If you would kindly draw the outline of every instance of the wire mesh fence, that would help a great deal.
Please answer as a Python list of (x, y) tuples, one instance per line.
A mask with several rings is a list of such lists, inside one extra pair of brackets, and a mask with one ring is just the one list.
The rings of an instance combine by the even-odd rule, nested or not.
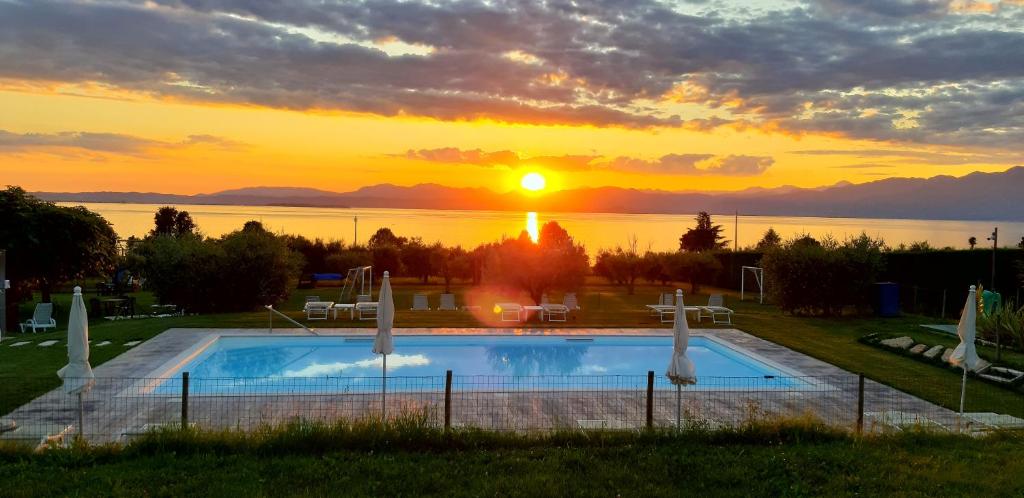
[[(19, 439), (34, 443), (80, 435), (92, 442), (127, 441), (150, 430), (186, 426), (205, 429), (247, 431), (298, 420), (327, 423), (414, 414), (430, 426), (525, 432), (560, 430), (671, 428), (677, 425), (712, 429), (737, 427), (750, 422), (799, 417), (847, 430), (884, 431), (916, 427), (943, 430), (977, 430), (999, 426), (1021, 427), (1024, 421), (1011, 415), (1024, 415), (1024, 396), (987, 385), (968, 391), (967, 408), (973, 418), (961, 419), (958, 414), (959, 384), (952, 376), (948, 386), (929, 386), (931, 400), (939, 391), (939, 404), (928, 402), (899, 390), (855, 375), (804, 377), (700, 377), (697, 385), (675, 386), (651, 372), (645, 375), (460, 376), (448, 372), (446, 376), (410, 377), (207, 378), (97, 378), (91, 390), (80, 397), (57, 388), (21, 406), (4, 417), (17, 423), (18, 429), (0, 434), (0, 439)], [(2, 382), (26, 382), (25, 378), (5, 378)]]

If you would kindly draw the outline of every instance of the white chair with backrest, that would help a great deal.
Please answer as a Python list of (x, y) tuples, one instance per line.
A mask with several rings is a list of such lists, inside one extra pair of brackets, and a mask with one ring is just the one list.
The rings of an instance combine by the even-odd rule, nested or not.
[(25, 332), (25, 328), (30, 328), (34, 334), (39, 328), (44, 331), (48, 328), (56, 328), (57, 322), (52, 318), (53, 310), (53, 303), (40, 303), (36, 305), (33, 313), (33, 317), (20, 325), (21, 332)]
[[(705, 316), (710, 316), (715, 324), (731, 324), (731, 315), (735, 312), (724, 306), (724, 296), (721, 294), (710, 294), (707, 306), (700, 307), (698, 311), (698, 322)], [(721, 316), (725, 318), (720, 319)]]
[(355, 303), (355, 313), (358, 320), (374, 320), (377, 318), (378, 308), (378, 302), (364, 301)]
[(455, 294), (441, 294), (440, 297), (439, 310), (450, 311), (454, 311), (457, 309), (455, 305)]
[(303, 309), (305, 312), (308, 308), (310, 303), (316, 302), (320, 302), (321, 301), (320, 296), (306, 296), (304, 305)]
[(565, 293), (563, 300), (563, 305), (570, 311), (576, 311), (581, 309), (578, 302), (578, 299), (575, 293)]
[(371, 302), (372, 300), (370, 295), (365, 294), (361, 294), (356, 296), (356, 303), (360, 303)]
[(332, 303), (316, 301), (313, 301), (306, 304), (306, 310), (305, 308), (307, 320), (328, 320), (328, 315), (333, 305)]
[(413, 294), (413, 305), (411, 309), (413, 311), (426, 311), (430, 310), (427, 296), (424, 294)]
[(662, 293), (660, 297), (659, 303), (660, 305), (671, 306), (675, 305), (675, 298), (674, 294), (670, 293)]

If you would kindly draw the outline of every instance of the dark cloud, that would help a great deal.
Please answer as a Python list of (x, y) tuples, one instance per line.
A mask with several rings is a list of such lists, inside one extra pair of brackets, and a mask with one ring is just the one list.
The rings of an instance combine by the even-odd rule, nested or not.
[(30, 133), (20, 134), (0, 129), (0, 153), (21, 152), (37, 149), (76, 149), (86, 151), (138, 156), (145, 156), (155, 149), (171, 149), (198, 146), (212, 146), (220, 148), (232, 148), (242, 146), (239, 142), (232, 141), (210, 135), (191, 135), (179, 142), (164, 142), (125, 134), (84, 132)]
[[(0, 2), (0, 79), (101, 84), (152, 95), (293, 109), (343, 110), (389, 116), (412, 115), (445, 120), (485, 119), (520, 123), (708, 129), (726, 125), (764, 127), (797, 133), (828, 132), (859, 138), (1020, 150), (1024, 135), (1024, 16), (1018, 2), (1004, 2), (990, 12), (967, 0), (821, 0), (782, 10), (732, 12), (723, 7), (703, 16), (689, 15), (676, 5), (650, 0), (533, 1), (515, 0), (411, 2), (395, 0), (327, 1), (160, 0), (138, 3), (37, 0)], [(696, 102), (715, 112), (690, 121), (672, 114), (666, 100)], [(738, 159), (722, 168), (757, 168), (756, 162)]]
[(479, 149), (467, 150), (449, 147), (448, 148), (409, 150), (403, 156), (410, 159), (451, 164), (468, 164), (487, 167), (543, 167), (559, 171), (613, 171), (665, 175), (693, 176), (702, 175), (735, 176), (753, 176), (762, 174), (774, 163), (774, 159), (766, 156), (746, 156), (740, 155), (716, 156), (709, 154), (668, 154), (652, 160), (623, 156), (610, 158), (594, 155), (572, 155), (523, 157), (512, 151), (485, 152)]

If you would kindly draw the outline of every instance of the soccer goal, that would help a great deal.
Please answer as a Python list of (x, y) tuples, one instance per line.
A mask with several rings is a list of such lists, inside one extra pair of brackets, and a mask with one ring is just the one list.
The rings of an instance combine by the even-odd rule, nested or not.
[(372, 266), (364, 266), (349, 269), (345, 279), (340, 298), (340, 302), (349, 302), (354, 300), (353, 295), (358, 289), (358, 296), (368, 296), (372, 301), (373, 281), (373, 273)]
[(741, 277), (741, 301), (745, 299), (745, 283), (747, 280), (746, 274), (752, 274), (754, 283), (756, 284), (760, 304), (763, 304), (764, 296), (764, 285), (763, 268), (750, 266), (742, 266)]

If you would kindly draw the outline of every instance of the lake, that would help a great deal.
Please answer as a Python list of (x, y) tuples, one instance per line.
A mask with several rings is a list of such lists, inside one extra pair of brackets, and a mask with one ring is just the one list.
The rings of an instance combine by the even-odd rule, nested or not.
[[(473, 211), (359, 208), (330, 208), (246, 206), (182, 205), (176, 207), (190, 212), (203, 234), (217, 236), (239, 229), (248, 220), (259, 220), (271, 231), (303, 235), (310, 238), (353, 240), (363, 243), (379, 228), (388, 227), (401, 236), (418, 236), (429, 242), (440, 241), (447, 245), (471, 247), (507, 236), (517, 236), (523, 229), (534, 231), (546, 222), (556, 220), (591, 251), (623, 245), (635, 234), (641, 250), (677, 250), (679, 236), (694, 223), (693, 215), (587, 213), (534, 213), (499, 211)], [(737, 233), (734, 215), (713, 216), (714, 223), (723, 225), (726, 238), (732, 241), (738, 232), (739, 247), (754, 245), (771, 226), (785, 238), (806, 233), (818, 238), (827, 234), (840, 238), (866, 233), (873, 237), (881, 237), (890, 245), (926, 240), (934, 247), (966, 247), (968, 238), (975, 236), (980, 246), (989, 245), (985, 240), (996, 225), (1000, 230), (1000, 245), (1015, 246), (1024, 234), (1024, 222), (834, 218), (810, 217), (739, 216)], [(103, 215), (122, 238), (145, 235), (153, 226), (153, 215), (160, 205), (145, 204), (81, 203), (86, 207)]]

